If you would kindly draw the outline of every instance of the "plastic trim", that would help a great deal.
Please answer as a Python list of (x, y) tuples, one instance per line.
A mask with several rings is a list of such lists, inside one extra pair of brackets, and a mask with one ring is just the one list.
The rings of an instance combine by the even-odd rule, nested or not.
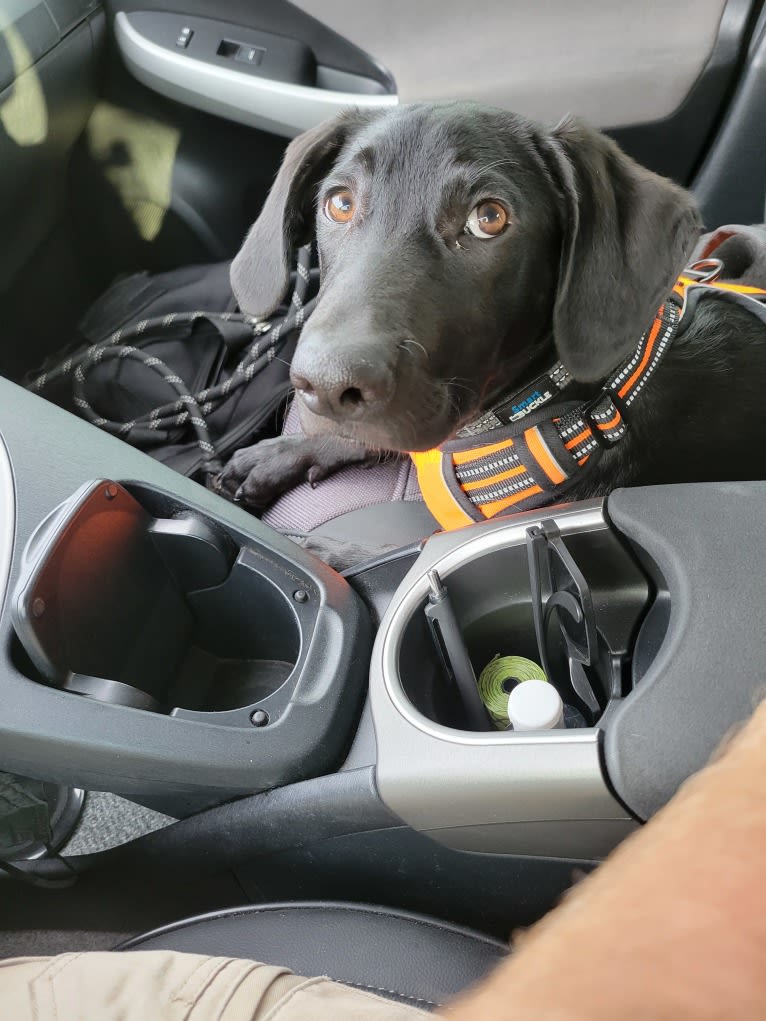
[[(766, 548), (763, 541), (766, 499), (766, 482), (756, 481), (668, 485), (614, 490), (606, 500), (612, 527), (640, 551), (662, 597), (669, 602), (669, 615), (654, 635), (639, 634), (638, 646), (647, 641), (657, 649), (632, 693), (614, 711), (604, 732), (604, 766), (617, 797), (639, 818), (646, 821), (671, 799), (686, 779), (706, 766), (726, 735), (750, 717), (763, 695), (763, 640), (760, 625), (765, 609)], [(654, 631), (657, 623), (647, 616), (643, 628)]]
[(226, 909), (197, 915), (164, 925), (130, 938), (113, 948), (118, 952), (139, 950), (145, 942), (157, 940), (186, 928), (224, 919), (260, 915), (270, 912), (303, 911), (337, 911), (391, 918), (415, 923), (477, 942), (498, 953), (499, 959), (507, 953), (507, 945), (485, 934), (463, 926), (419, 913), (373, 904), (327, 900), (299, 900), (297, 901), (275, 902)]
[(292, 137), (349, 107), (383, 109), (398, 105), (398, 96), (340, 92), (275, 81), (223, 68), (162, 47), (152, 42), (136, 30), (125, 12), (117, 12), (114, 25), (115, 35), (120, 52), (129, 70), (143, 84), (159, 93), (184, 104), (247, 125), (288, 137)]
[[(525, 542), (526, 528), (540, 520), (539, 511), (438, 536), (428, 541), (425, 550), (402, 584), (383, 619), (373, 651), (370, 676), (370, 696), (378, 750), (376, 780), (383, 802), (412, 827), (453, 848), (481, 852), (595, 859), (607, 853), (635, 826), (607, 787), (600, 761), (597, 728), (525, 736), (503, 732), (471, 733), (442, 726), (428, 719), (410, 704), (398, 674), (398, 661), (403, 629), (412, 613), (424, 602), (428, 587), (426, 571), (435, 566), (448, 584), (450, 573), (479, 556)], [(606, 529), (601, 500), (547, 510), (545, 516), (554, 518), (563, 534)]]
[[(14, 637), (9, 612), (0, 617), (0, 683), (4, 694), (0, 733), (4, 769), (26, 775), (84, 789), (112, 791), (177, 817), (256, 791), (328, 773), (342, 762), (361, 711), (372, 637), (369, 617), (360, 599), (338, 574), (248, 513), (140, 452), (0, 377), (0, 430), (12, 461), (16, 491), (16, 548), (21, 552), (42, 522), (84, 484), (99, 476), (116, 477), (138, 492), (150, 514), (165, 517), (184, 506), (225, 530), (250, 557), (263, 556), (270, 570), (275, 563), (286, 577), (293, 574), (297, 587), (314, 587), (320, 607), (313, 640), (306, 653), (313, 663), (299, 681), (300, 689), (279, 720), (261, 728), (232, 726), (201, 719), (150, 713), (73, 694), (29, 679), (30, 667)], [(11, 568), (12, 585), (19, 578), (22, 558), (14, 556)]]
[(14, 544), (15, 530), (15, 503), (14, 484), (10, 462), (7, 450), (0, 435), (0, 613), (1, 615), (7, 592), (8, 580)]
[[(515, 747), (525, 744), (551, 743), (556, 744), (590, 744), (594, 742), (595, 728), (586, 728), (573, 732), (552, 730), (548, 733), (529, 737), (503, 731), (478, 733), (467, 731), (457, 731), (431, 721), (412, 706), (402, 686), (397, 667), (403, 629), (411, 616), (429, 594), (429, 584), (425, 572), (413, 579), (407, 589), (403, 584), (392, 601), (393, 609), (387, 627), (382, 625), (379, 634), (383, 636), (381, 653), (383, 678), (386, 690), (396, 708), (409, 723), (432, 736), (458, 744), (481, 745), (507, 744)], [(450, 574), (464, 564), (493, 551), (516, 545), (525, 545), (526, 531), (532, 522), (526, 519), (518, 523), (508, 523), (499, 530), (481, 533), (428, 565), (438, 570), (442, 580), (447, 581)], [(595, 505), (578, 510), (564, 518), (555, 517), (564, 535), (570, 531), (587, 531), (606, 528), (600, 501)]]

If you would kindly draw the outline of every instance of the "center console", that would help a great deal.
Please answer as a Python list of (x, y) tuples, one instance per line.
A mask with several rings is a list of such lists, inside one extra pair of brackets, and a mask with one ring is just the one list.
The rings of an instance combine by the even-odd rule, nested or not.
[[(342, 576), (238, 507), (20, 388), (0, 379), (0, 769), (76, 787), (113, 791), (181, 818), (223, 812), (266, 790), (272, 811), (283, 812), (292, 840), (308, 846), (320, 831), (338, 856), (352, 831), (373, 863), (384, 831), (425, 834), (433, 846), (484, 860), (495, 855), (597, 860), (665, 803), (688, 775), (703, 765), (726, 730), (749, 715), (761, 685), (762, 640), (756, 624), (764, 607), (766, 484), (683, 486), (617, 491), (610, 498), (531, 512), (442, 535)], [(519, 732), (470, 714), (431, 624), (435, 577), (450, 599), (449, 640), (464, 658), (463, 670), (476, 677), (497, 654), (540, 660), (542, 643), (551, 681), (572, 711), (566, 728)], [(285, 829), (259, 828), (264, 855), (284, 845)], [(547, 591), (538, 577), (548, 546), (559, 552), (550, 562)], [(557, 592), (559, 621), (549, 613)]]
[(83, 422), (0, 379), (0, 578), (3, 582), (0, 741), (4, 769), (69, 785), (117, 792), (177, 816), (234, 798), (331, 771), (344, 760), (364, 698), (373, 632), (364, 602), (336, 572), (260, 523), (250, 515)]
[[(378, 746), (377, 778), (382, 798), (412, 826), (460, 850), (500, 852), (511, 846), (519, 853), (553, 855), (563, 846), (571, 857), (596, 858), (624, 837), (635, 823), (610, 790), (602, 765), (599, 734), (631, 685), (630, 672), (592, 672), (598, 705), (592, 725), (530, 733), (511, 730), (467, 730), (452, 691), (445, 686), (440, 663), (425, 625), (423, 610), (428, 596), (428, 570), (437, 569), (453, 599), (456, 616), (477, 675), (495, 654), (510, 651), (538, 661), (528, 559), (528, 530), (541, 516), (537, 513), (432, 538), (400, 588), (382, 622), (373, 655), (370, 683)], [(555, 521), (561, 535), (587, 573), (606, 656), (615, 659), (631, 645), (651, 599), (648, 580), (606, 523), (600, 500), (555, 512)], [(567, 703), (575, 703), (563, 650), (552, 663), (552, 677)]]

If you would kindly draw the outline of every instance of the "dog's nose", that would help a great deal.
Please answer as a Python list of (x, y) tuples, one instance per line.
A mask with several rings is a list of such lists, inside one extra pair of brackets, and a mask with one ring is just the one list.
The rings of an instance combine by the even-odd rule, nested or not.
[(291, 381), (299, 397), (312, 413), (338, 420), (360, 419), (383, 409), (392, 396), (394, 387), (394, 375), (386, 365), (362, 359), (324, 360), (320, 363), (312, 363), (312, 359), (301, 359), (298, 351), (291, 370)]

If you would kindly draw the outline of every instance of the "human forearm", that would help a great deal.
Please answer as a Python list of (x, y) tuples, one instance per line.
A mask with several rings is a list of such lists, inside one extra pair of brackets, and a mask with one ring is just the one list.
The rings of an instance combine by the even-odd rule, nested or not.
[(648, 826), (630, 839), (594, 874), (565, 897), (565, 902), (522, 938), (518, 951), (477, 992), (468, 995), (446, 1012), (452, 1021), (505, 1021), (573, 1019), (632, 1021), (638, 1019), (737, 1017), (739, 1021), (766, 1017), (766, 704), (762, 706), (721, 757), (688, 782), (665, 809)]

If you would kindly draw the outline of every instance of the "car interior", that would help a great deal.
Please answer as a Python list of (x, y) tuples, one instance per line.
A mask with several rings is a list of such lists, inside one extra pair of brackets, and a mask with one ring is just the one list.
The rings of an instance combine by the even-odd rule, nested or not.
[[(73, 343), (85, 311), (120, 275), (231, 260), (261, 208), (289, 139), (351, 105), (374, 109), (420, 100), (475, 99), (553, 124), (572, 111), (606, 132), (639, 162), (692, 190), (707, 227), (763, 222), (766, 178), (766, 7), (758, 0), (698, 0), (694, 3), (492, 0), (366, 0), (0, 0), (0, 956), (166, 948), (258, 959), (433, 1006), (476, 980), (503, 955), (511, 932), (539, 920), (580, 877), (659, 810), (751, 708), (760, 681), (766, 484), (664, 485), (510, 516), (441, 533), (420, 503), (383, 504), (341, 514), (322, 527), (326, 536), (383, 540), (392, 550), (339, 573), (258, 517), (23, 387), (44, 362)], [(542, 659), (571, 714), (567, 729), (497, 730), (467, 689), (498, 654)]]

